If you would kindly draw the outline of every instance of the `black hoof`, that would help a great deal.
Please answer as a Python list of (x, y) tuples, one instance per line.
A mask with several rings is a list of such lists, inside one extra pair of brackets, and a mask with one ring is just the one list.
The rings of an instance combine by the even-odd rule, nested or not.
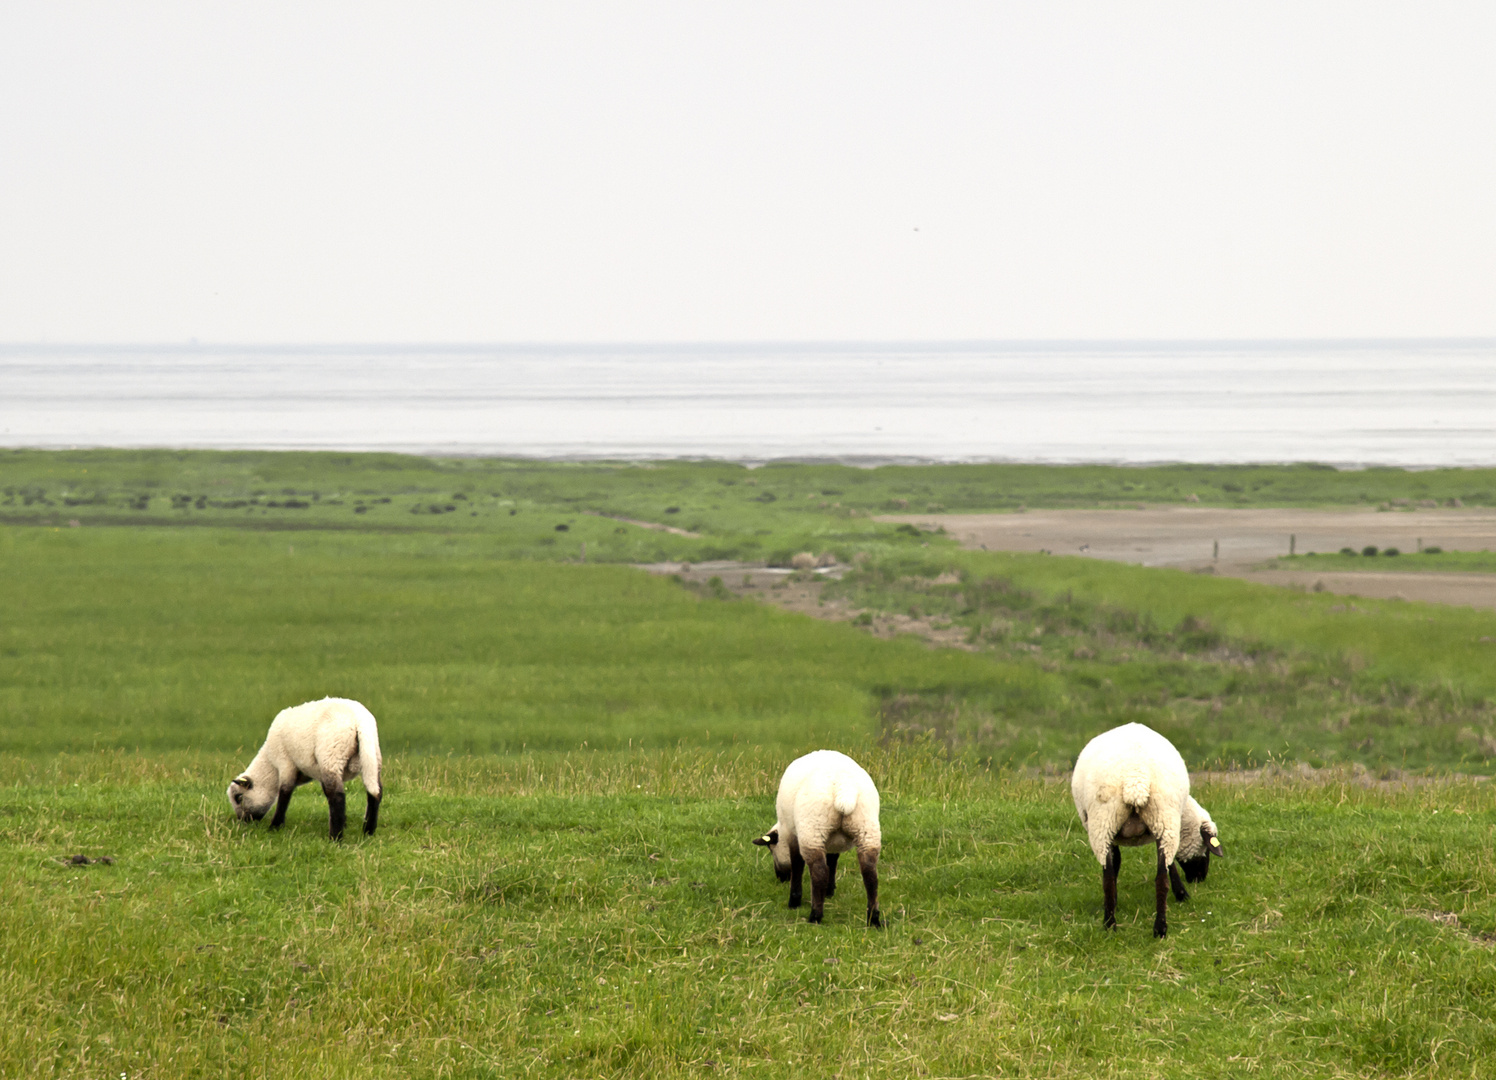
[(868, 915), (868, 925), (873, 928), (882, 928), (881, 916), (879, 912), (875, 910)]
[(1167, 924), (1163, 922), (1155, 922), (1153, 933), (1156, 938), (1163, 938), (1167, 936)]
[(802, 904), (802, 900), (798, 897), (791, 897), (787, 906), (792, 909), (798, 909)]
[(1186, 891), (1182, 889), (1174, 893), (1175, 900), (1178, 902), (1185, 902), (1190, 898), (1190, 894)]
[(820, 924), (822, 921), (822, 914), (812, 911), (807, 918), (808, 923)]

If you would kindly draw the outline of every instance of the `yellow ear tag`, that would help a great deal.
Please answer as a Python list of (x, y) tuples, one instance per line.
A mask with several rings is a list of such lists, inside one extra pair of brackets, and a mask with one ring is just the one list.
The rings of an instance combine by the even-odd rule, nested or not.
[(1209, 842), (1211, 846), (1216, 847), (1221, 847), (1218, 839), (1214, 837), (1211, 837)]

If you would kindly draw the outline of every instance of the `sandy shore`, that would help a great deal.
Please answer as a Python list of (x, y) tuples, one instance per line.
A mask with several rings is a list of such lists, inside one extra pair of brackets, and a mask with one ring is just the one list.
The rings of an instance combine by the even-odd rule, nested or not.
[(1324, 586), (1327, 591), (1350, 595), (1415, 600), (1496, 609), (1496, 575), (1388, 572), (1384, 565), (1367, 572), (1322, 572), (1263, 569), (1264, 562), (1289, 553), (1291, 540), (1296, 553), (1333, 552), (1347, 545), (1358, 550), (1369, 544), (1415, 552), (1420, 543), (1450, 550), (1486, 550), (1496, 548), (1496, 511), (1485, 509), (1431, 509), (1385, 512), (1360, 508), (1328, 509), (1227, 509), (1172, 506), (1131, 510), (1039, 510), (1009, 514), (887, 515), (878, 520), (915, 523), (927, 528), (941, 526), (967, 546), (989, 550), (1034, 551), (1086, 556), (1145, 565), (1205, 571), (1278, 585)]

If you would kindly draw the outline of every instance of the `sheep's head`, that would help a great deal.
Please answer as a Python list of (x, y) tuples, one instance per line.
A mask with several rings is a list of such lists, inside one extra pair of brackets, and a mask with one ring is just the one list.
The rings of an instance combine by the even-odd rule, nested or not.
[[(1191, 797), (1187, 803), (1185, 818), (1182, 822), (1181, 853), (1179, 860), (1188, 882), (1193, 883), (1205, 880), (1208, 874), (1210, 858), (1224, 856), (1224, 850), (1219, 839), (1217, 827), (1208, 813)], [(1198, 842), (1191, 834), (1193, 828), (1198, 830)]]
[(767, 833), (751, 841), (756, 845), (768, 847), (773, 857), (775, 874), (777, 878), (781, 883), (789, 881), (791, 876), (791, 863), (787, 843), (781, 843), (778, 823)]
[(234, 812), (239, 819), (245, 821), (258, 821), (264, 817), (274, 800), (275, 793), (269, 785), (256, 785), (252, 777), (246, 773), (241, 775), (231, 782), (227, 790), (227, 794)]

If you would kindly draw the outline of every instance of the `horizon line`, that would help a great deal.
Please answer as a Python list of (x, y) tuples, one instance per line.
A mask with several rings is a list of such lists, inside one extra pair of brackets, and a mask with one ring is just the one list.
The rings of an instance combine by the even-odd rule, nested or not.
[(1110, 347), (1159, 348), (1299, 347), (1342, 348), (1395, 345), (1408, 346), (1496, 347), (1496, 335), (1427, 335), (1423, 336), (1218, 337), (895, 338), (802, 338), (663, 340), (629, 339), (605, 340), (380, 341), (328, 340), (234, 341), (230, 340), (0, 341), (0, 351), (90, 349), (120, 351), (161, 350), (179, 352), (233, 350), (360, 350), (367, 351), (576, 350), (639, 349), (656, 350), (794, 348), (849, 349), (870, 348), (977, 349), (1038, 349)]

